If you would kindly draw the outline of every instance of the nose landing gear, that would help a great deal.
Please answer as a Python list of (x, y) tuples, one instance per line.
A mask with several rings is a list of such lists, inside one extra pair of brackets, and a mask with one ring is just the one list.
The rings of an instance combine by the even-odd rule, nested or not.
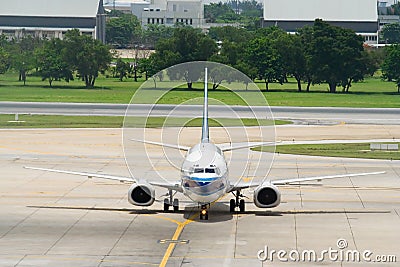
[(200, 218), (200, 220), (208, 220), (208, 206), (210, 205), (206, 204), (205, 205), (201, 205)]

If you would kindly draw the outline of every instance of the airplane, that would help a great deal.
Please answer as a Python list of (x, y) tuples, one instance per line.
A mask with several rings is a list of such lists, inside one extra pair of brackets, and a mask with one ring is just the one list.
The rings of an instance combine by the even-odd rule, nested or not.
[(200, 216), (200, 220), (208, 220), (209, 216), (208, 210), (212, 202), (217, 201), (231, 192), (235, 198), (230, 199), (230, 212), (234, 213), (238, 207), (240, 212), (245, 212), (245, 201), (241, 191), (251, 188), (255, 188), (253, 195), (253, 202), (259, 208), (263, 208), (267, 209), (277, 207), (281, 202), (281, 193), (277, 186), (310, 181), (320, 181), (326, 179), (331, 179), (349, 177), (383, 174), (384, 172), (357, 173), (349, 174), (275, 180), (265, 179), (258, 183), (241, 181), (232, 184), (229, 178), (228, 165), (223, 152), (239, 149), (249, 148), (264, 145), (273, 145), (275, 142), (266, 142), (246, 144), (232, 144), (227, 147), (212, 143), (209, 137), (208, 112), (208, 95), (207, 68), (205, 68), (204, 95), (202, 126), (202, 133), (200, 142), (191, 147), (144, 140), (131, 139), (131, 141), (140, 142), (147, 144), (161, 146), (185, 151), (186, 155), (181, 167), (181, 180), (172, 183), (162, 182), (151, 182), (131, 177), (125, 177), (103, 174), (71, 171), (24, 166), (27, 169), (68, 174), (114, 180), (132, 183), (128, 191), (128, 200), (132, 205), (141, 206), (151, 206), (155, 201), (155, 186), (169, 190), (164, 201), (163, 211), (168, 212), (171, 206), (174, 212), (179, 211), (179, 200), (174, 197), (177, 192), (181, 193), (190, 199), (201, 207)]

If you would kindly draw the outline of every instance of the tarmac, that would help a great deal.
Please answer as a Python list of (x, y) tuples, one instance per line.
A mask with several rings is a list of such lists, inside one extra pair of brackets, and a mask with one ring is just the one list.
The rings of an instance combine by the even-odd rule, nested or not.
[[(387, 171), (380, 175), (337, 179), (281, 187), (282, 203), (276, 208), (265, 210), (254, 207), (251, 190), (243, 193), (248, 197), (245, 214), (229, 214), (229, 195), (211, 206), (209, 221), (199, 221), (198, 208), (182, 195), (177, 195), (181, 204), (181, 211), (177, 213), (162, 212), (162, 202), (156, 202), (152, 207), (140, 208), (130, 205), (127, 200), (128, 184), (98, 179), (28, 170), (22, 166), (29, 166), (130, 176), (124, 157), (121, 129), (38, 129), (12, 130), (2, 129), (0, 135), (0, 267), (63, 266), (241, 266), (400, 266), (400, 161), (316, 157), (279, 154), (275, 156), (268, 178), (273, 179), (365, 172)], [(307, 141), (364, 139), (400, 139), (400, 125), (362, 125), (298, 126), (277, 126), (276, 139), (284, 141)], [(255, 168), (245, 157), (257, 158), (260, 153), (244, 150), (231, 159), (230, 177)], [(179, 180), (179, 171), (162, 161), (162, 149), (152, 148), (148, 151), (155, 154), (154, 169), (172, 179)], [(199, 128), (189, 128), (180, 133), (180, 144), (191, 145), (198, 140)], [(145, 177), (153, 176), (151, 168), (144, 168), (146, 157), (139, 153), (130, 164), (142, 170)], [(226, 142), (224, 129), (211, 129), (211, 137), (216, 142)], [(338, 257), (349, 251), (361, 254), (360, 262)], [(240, 131), (234, 127), (227, 130), (234, 141), (242, 141)], [(159, 138), (160, 129), (150, 129), (147, 134), (153, 141)], [(249, 128), (250, 141), (259, 141), (257, 128)], [(310, 251), (315, 251), (317, 260), (301, 260), (302, 253), (307, 258)], [(158, 200), (162, 201), (165, 190), (156, 190)], [(264, 261), (265, 251), (270, 256), (272, 250), (277, 251)], [(173, 129), (167, 129), (165, 134), (173, 134)], [(133, 143), (133, 150), (140, 144)]]

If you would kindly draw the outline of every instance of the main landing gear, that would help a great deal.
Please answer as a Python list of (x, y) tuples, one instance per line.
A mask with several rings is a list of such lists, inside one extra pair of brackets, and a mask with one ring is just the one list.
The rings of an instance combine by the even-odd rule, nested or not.
[(165, 198), (164, 201), (164, 208), (163, 208), (165, 212), (167, 212), (169, 211), (169, 207), (172, 206), (174, 212), (178, 212), (179, 210), (179, 201), (176, 197), (175, 199), (173, 198), (175, 194), (174, 195), (172, 190), (169, 190), (168, 197), (169, 195), (169, 198)]
[(240, 212), (242, 213), (245, 212), (245, 202), (243, 198), (244, 197), (241, 193), (240, 190), (237, 190), (236, 193), (231, 192), (235, 197), (235, 199), (231, 199), (230, 202), (230, 212), (233, 213), (234, 213), (236, 208), (238, 207)]

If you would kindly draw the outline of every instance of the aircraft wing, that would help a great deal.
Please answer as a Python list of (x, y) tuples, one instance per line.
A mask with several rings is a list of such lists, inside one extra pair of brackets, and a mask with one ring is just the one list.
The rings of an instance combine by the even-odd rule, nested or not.
[[(98, 178), (118, 181), (122, 182), (126, 182), (135, 183), (137, 182), (134, 178), (130, 177), (116, 176), (104, 174), (94, 173), (80, 172), (51, 169), (25, 166), (24, 169), (29, 169), (43, 171), (58, 173), (71, 174), (73, 175), (86, 176), (89, 178)], [(179, 182), (175, 183), (159, 182), (149, 182), (149, 185), (150, 184), (157, 187), (165, 188), (169, 190), (172, 190), (183, 193), (183, 190)]]
[(275, 185), (284, 185), (302, 182), (311, 181), (320, 181), (326, 179), (330, 179), (343, 178), (350, 177), (365, 176), (372, 175), (383, 174), (386, 172), (384, 171), (380, 172), (360, 173), (346, 174), (338, 175), (322, 176), (310, 177), (300, 178), (296, 178), (277, 180), (271, 180), (271, 183)]
[(278, 142), (254, 142), (250, 143), (242, 143), (226, 145), (217, 145), (223, 152), (235, 150), (246, 148), (249, 148), (261, 146), (270, 146), (275, 144)]
[[(320, 176), (311, 177), (297, 178), (293, 178), (277, 180), (272, 180), (270, 181), (272, 184), (277, 186), (282, 185), (289, 185), (291, 184), (304, 182), (311, 181), (319, 181), (327, 179), (333, 179), (351, 177), (364, 176), (382, 174), (386, 173), (384, 170), (380, 172), (361, 173), (345, 174), (340, 175)], [(254, 182), (239, 182), (239, 183), (232, 186), (228, 191), (228, 192), (232, 192), (245, 189), (257, 187), (263, 183), (261, 182), (256, 183)]]
[(182, 193), (183, 193), (183, 191), (182, 187), (179, 182), (175, 183), (171, 183), (153, 182), (148, 182), (152, 185), (158, 187), (164, 188), (170, 190), (176, 191)]
[(242, 190), (252, 188), (257, 187), (262, 183), (246, 182), (240, 182), (236, 184), (231, 186), (227, 191), (227, 193), (234, 192), (238, 190)]
[(26, 166), (23, 168), (28, 169), (37, 170), (50, 172), (59, 173), (70, 174), (75, 175), (86, 176), (89, 178), (94, 178), (92, 177), (99, 178), (113, 180), (114, 180), (122, 182), (128, 182), (135, 183), (136, 181), (134, 178), (130, 177), (115, 176), (111, 175), (95, 173), (80, 172), (70, 171), (51, 169), (42, 168), (34, 167), (30, 167)]
[(190, 149), (190, 147), (178, 145), (172, 144), (168, 144), (159, 142), (147, 141), (145, 140), (131, 139), (131, 141), (139, 142), (149, 144), (161, 146), (165, 147), (172, 148), (185, 151), (189, 151)]

